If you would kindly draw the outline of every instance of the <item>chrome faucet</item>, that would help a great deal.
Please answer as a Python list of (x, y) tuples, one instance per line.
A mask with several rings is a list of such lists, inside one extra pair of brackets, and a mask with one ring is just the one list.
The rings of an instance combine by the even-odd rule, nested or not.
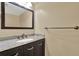
[(27, 36), (23, 33), (22, 35), (21, 35), (22, 40), (23, 39)]
[(23, 39), (27, 37), (28, 36), (23, 33), (22, 35), (16, 37), (19, 39)]

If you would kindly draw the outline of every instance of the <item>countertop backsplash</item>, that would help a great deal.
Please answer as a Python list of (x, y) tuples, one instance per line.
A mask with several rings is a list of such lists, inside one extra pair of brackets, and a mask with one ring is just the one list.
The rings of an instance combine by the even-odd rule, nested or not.
[[(16, 39), (18, 37), (16, 36), (21, 36), (22, 34), (18, 35), (12, 36), (0, 37), (0, 41), (9, 40)], [(44, 37), (46, 37), (44, 35), (40, 34), (24, 34), (28, 36), (25, 38), (32, 36), (40, 36), (40, 35)]]
[(13, 39), (14, 39), (18, 36), (8, 36), (6, 37), (0, 37), (0, 41), (8, 40)]

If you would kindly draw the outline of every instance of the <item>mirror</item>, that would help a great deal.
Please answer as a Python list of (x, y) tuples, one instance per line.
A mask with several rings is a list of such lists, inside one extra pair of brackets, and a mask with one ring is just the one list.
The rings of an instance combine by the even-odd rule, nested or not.
[(6, 3), (2, 2), (1, 3), (1, 21), (2, 19), (1, 24), (2, 22), (1, 27), (3, 29), (33, 29), (34, 27), (34, 11), (30, 9), (26, 8), (25, 7), (13, 2), (4, 2)]

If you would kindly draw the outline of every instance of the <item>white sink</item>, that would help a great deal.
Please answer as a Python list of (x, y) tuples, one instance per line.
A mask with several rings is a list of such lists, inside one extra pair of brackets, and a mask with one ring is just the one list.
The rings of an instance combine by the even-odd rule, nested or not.
[(27, 39), (23, 39), (16, 41), (19, 42), (26, 42), (34, 40), (29, 38)]

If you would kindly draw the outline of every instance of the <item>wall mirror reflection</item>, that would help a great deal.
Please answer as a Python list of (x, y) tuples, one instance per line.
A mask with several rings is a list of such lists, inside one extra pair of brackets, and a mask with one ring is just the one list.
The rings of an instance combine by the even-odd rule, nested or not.
[[(34, 14), (33, 10), (29, 9), (26, 7), (24, 7), (28, 5), (26, 5), (24, 6), (20, 4), (13, 2), (1, 2), (1, 18), (2, 22), (0, 23), (2, 23), (1, 28), (4, 29), (33, 29), (34, 27)], [(27, 4), (27, 3), (26, 2), (26, 4)]]

